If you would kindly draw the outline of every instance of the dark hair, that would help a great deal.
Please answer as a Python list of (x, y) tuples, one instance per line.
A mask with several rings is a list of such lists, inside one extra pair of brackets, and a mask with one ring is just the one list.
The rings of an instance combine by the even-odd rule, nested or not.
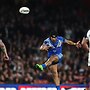
[(58, 35), (56, 30), (52, 30), (51, 32), (50, 30), (50, 37), (56, 37)]

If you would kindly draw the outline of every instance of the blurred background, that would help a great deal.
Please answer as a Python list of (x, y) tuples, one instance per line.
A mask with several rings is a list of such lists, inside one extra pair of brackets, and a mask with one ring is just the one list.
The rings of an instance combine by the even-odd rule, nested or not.
[[(90, 0), (0, 0), (0, 37), (6, 45), (10, 60), (11, 61), (7, 62), (0, 60), (0, 84), (4, 83), (5, 84), (50, 84), (54, 83), (52, 79), (51, 72), (47, 70), (45, 70), (41, 72), (35, 69), (34, 65), (37, 63), (41, 63), (45, 62), (46, 59), (47, 61), (47, 56), (46, 52), (41, 52), (40, 53), (39, 48), (43, 41), (45, 39), (48, 37), (50, 30), (55, 29), (59, 34), (67, 39), (73, 40), (73, 41), (77, 42), (78, 40), (82, 40), (83, 36), (86, 36), (86, 32), (87, 32), (90, 26)], [(86, 52), (82, 49), (77, 49), (76, 47), (72, 46), (64, 45), (63, 47), (63, 51), (64, 57), (62, 62), (58, 66), (58, 70), (61, 81), (61, 84), (85, 84), (89, 82), (90, 84), (90, 67), (88, 67), (87, 59), (88, 53)], [(19, 13), (19, 8), (23, 6), (26, 6), (30, 8), (31, 12), (27, 15), (24, 15)]]

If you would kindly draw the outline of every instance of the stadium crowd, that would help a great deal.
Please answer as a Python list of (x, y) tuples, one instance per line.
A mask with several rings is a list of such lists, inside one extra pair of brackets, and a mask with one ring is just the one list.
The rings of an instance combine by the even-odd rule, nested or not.
[[(1, 5), (0, 12), (0, 37), (6, 45), (10, 59), (11, 60), (7, 61), (0, 60), (0, 83), (13, 84), (27, 84), (35, 84), (39, 83), (42, 84), (53, 83), (51, 72), (47, 70), (41, 72), (35, 69), (35, 64), (39, 62), (40, 63), (44, 62), (47, 58), (47, 56), (46, 52), (40, 52), (39, 49), (40, 45), (41, 45), (43, 40), (47, 37), (49, 32), (54, 29), (58, 31), (60, 36), (61, 35), (68, 39), (70, 39), (76, 42), (77, 40), (81, 40), (83, 36), (85, 36), (89, 26), (89, 14), (88, 10), (85, 5), (83, 8), (83, 3), (80, 4), (79, 0), (75, 0), (75, 2), (71, 0), (68, 0), (71, 2), (66, 2), (66, 0), (64, 0), (58, 4), (58, 3), (53, 4), (52, 5), (50, 0), (48, 1), (50, 2), (45, 2), (45, 0), (41, 0), (44, 2), (38, 1), (40, 2), (35, 2), (38, 0), (34, 0), (31, 5), (27, 5), (30, 9), (31, 7), (31, 12), (27, 15), (23, 15), (18, 12), (18, 10), (20, 6), (17, 4), (11, 5), (6, 4), (6, 6)], [(90, 84), (90, 69), (87, 65), (87, 58), (88, 54), (82, 48), (80, 49), (75, 48), (77, 47), (64, 45), (63, 50), (64, 58), (63, 56), (63, 61), (58, 66), (59, 75), (61, 79), (61, 83), (64, 84), (68, 83), (79, 84), (86, 84), (88, 81)]]

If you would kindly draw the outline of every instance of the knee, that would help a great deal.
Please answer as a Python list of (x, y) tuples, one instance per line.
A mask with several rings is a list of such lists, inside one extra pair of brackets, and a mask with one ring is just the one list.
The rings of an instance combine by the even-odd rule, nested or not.
[(52, 60), (56, 60), (57, 62), (58, 58), (57, 56), (56, 56), (52, 56)]
[(58, 60), (58, 56), (54, 56), (54, 59), (57, 60)]
[(52, 64), (57, 64), (59, 61), (57, 56), (53, 57), (53, 58), (52, 62), (53, 60)]

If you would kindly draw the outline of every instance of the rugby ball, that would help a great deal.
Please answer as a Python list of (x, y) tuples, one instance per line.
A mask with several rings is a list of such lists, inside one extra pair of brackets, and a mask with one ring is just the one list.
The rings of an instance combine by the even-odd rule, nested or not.
[(23, 14), (28, 14), (30, 11), (31, 10), (27, 7), (21, 7), (19, 10), (20, 13)]

